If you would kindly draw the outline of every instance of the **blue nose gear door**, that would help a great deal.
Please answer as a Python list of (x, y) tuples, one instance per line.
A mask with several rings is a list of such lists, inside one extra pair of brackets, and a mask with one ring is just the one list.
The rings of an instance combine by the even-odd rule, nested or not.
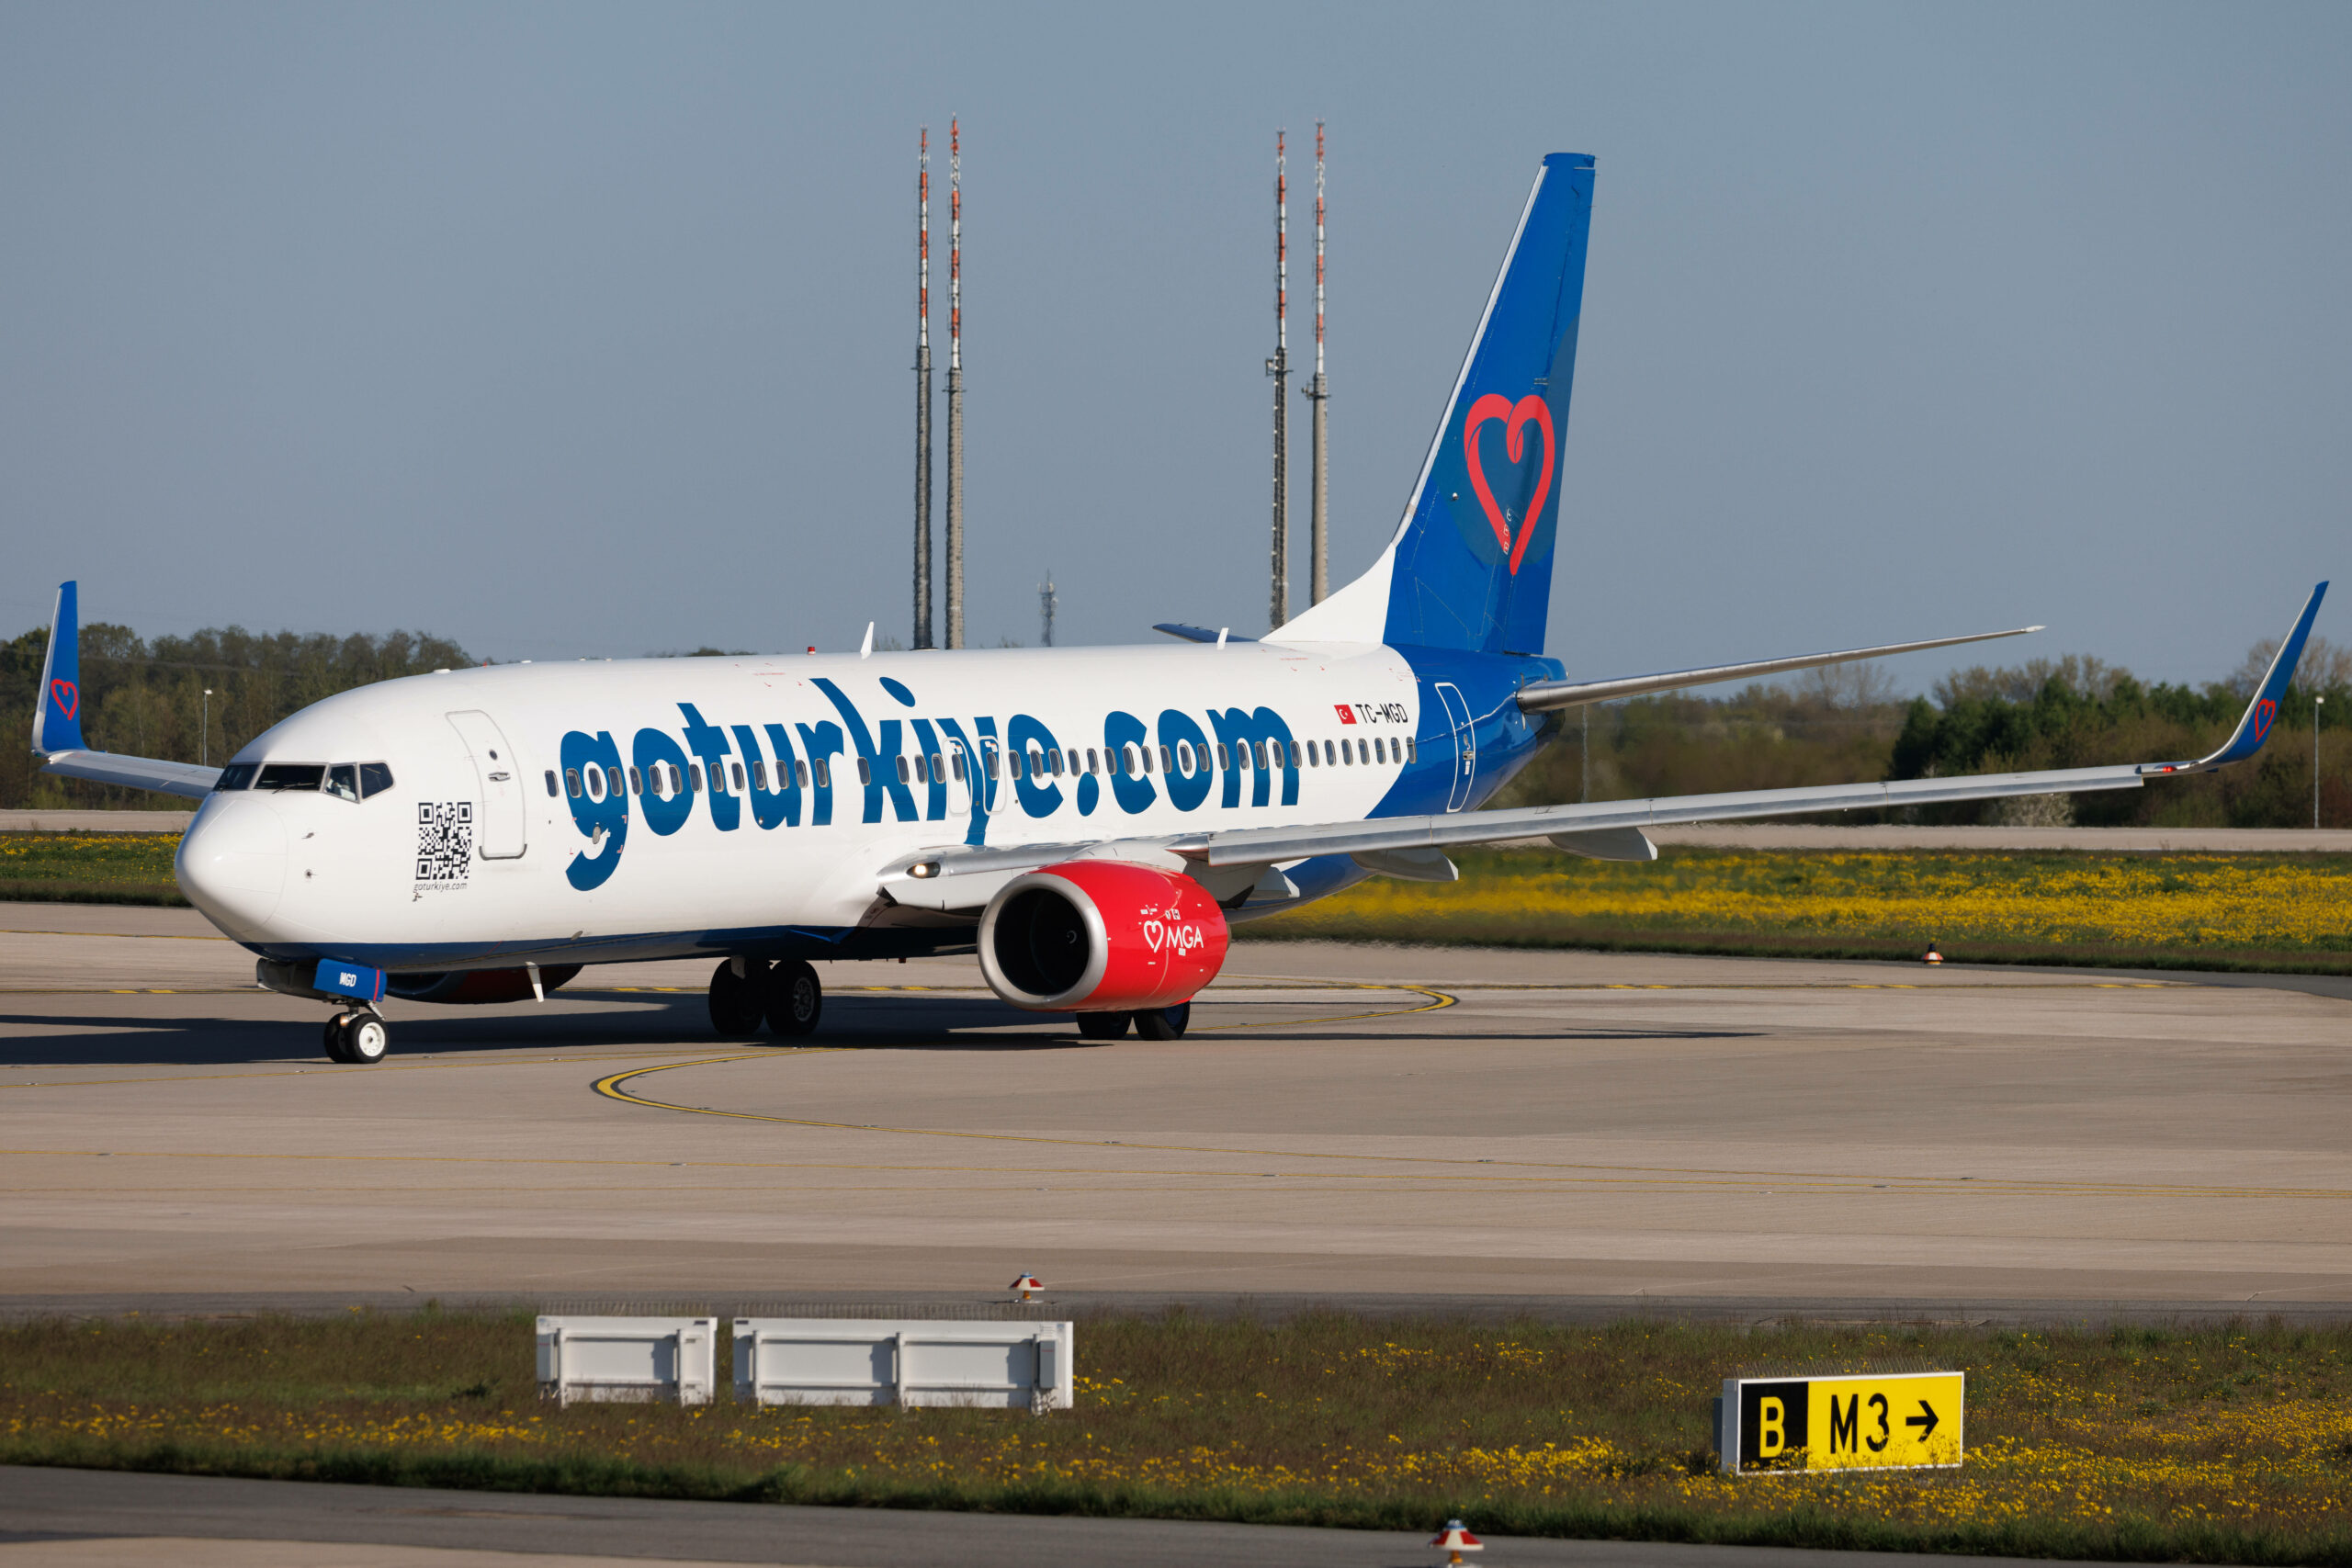
[(1476, 739), (1466, 704), (1457, 687), (1448, 682), (1440, 682), (1435, 687), (1453, 733), (1455, 755), (1447, 811), (1461, 811), (1468, 801), (1476, 770)]
[(448, 713), (447, 717), (466, 744), (481, 784), (481, 806), (476, 823), (476, 841), (483, 860), (517, 859), (525, 853), (525, 797), (519, 764), (497, 724), (485, 713), (477, 710)]

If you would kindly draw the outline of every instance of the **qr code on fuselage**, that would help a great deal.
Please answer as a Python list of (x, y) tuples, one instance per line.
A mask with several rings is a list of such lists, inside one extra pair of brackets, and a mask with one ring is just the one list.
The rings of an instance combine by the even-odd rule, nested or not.
[(416, 882), (420, 889), (462, 887), (466, 885), (473, 849), (473, 803), (469, 801), (419, 803), (417, 810)]

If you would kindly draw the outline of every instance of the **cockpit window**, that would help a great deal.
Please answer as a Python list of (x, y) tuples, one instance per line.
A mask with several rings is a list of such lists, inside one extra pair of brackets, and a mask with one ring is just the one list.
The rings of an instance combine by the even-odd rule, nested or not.
[(379, 761), (358, 763), (358, 777), (362, 797), (370, 798), (390, 790), (393, 785), (393, 776), (388, 764)]
[(271, 763), (263, 766), (254, 787), (264, 790), (288, 791), (316, 791), (320, 789), (325, 771), (323, 764)]
[(258, 765), (249, 763), (236, 763), (224, 768), (215, 784), (216, 791), (245, 790), (251, 785)]
[(323, 789), (324, 793), (356, 803), (359, 798), (356, 766), (349, 764), (334, 764), (328, 767)]

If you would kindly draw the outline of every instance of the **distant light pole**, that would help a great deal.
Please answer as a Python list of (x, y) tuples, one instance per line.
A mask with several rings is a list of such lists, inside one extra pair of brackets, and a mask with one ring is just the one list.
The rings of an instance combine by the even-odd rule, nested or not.
[(209, 701), (213, 693), (211, 688), (203, 689), (203, 697), (200, 739), (200, 764), (209, 766)]
[(2322, 710), (2324, 700), (2324, 694), (2314, 694), (2313, 767), (2313, 828), (2317, 830), (2320, 827), (2320, 737)]

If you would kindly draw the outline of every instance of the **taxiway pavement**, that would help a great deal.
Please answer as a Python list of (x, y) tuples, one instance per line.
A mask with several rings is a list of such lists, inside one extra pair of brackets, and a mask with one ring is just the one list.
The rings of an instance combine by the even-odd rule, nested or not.
[(808, 1048), (714, 1042), (703, 1009), (707, 964), (594, 970), (547, 1004), (468, 1010), (392, 1005), (396, 1055), (379, 1068), (332, 1066), (319, 1053), (323, 1008), (254, 990), (250, 957), (186, 911), (0, 905), (0, 1277), (17, 1303), (193, 1296), (253, 1301), (493, 1293), (541, 1299), (634, 1295), (994, 1297), (1021, 1270), (1098, 1300), (1191, 1295), (1815, 1303), (1860, 1313), (1994, 1301), (2352, 1309), (2352, 1007), (2338, 983), (2213, 984), (2044, 970), (1245, 942), (1179, 1043), (1081, 1043), (1067, 1021), (1020, 1015), (985, 995), (971, 961), (827, 965), (827, 1031)]

